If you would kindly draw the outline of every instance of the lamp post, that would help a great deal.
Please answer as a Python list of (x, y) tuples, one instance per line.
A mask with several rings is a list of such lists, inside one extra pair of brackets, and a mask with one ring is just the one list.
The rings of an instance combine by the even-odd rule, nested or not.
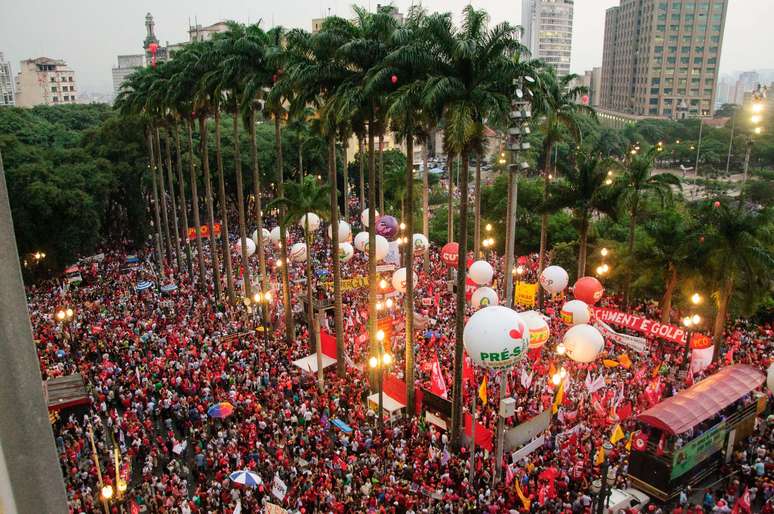
[(109, 514), (108, 501), (113, 497), (113, 487), (109, 484), (105, 484), (103, 480), (99, 457), (94, 440), (93, 428), (90, 423), (88, 426), (88, 434), (91, 447), (96, 468), (98, 480), (100, 487), (100, 498), (104, 508), (105, 514)]
[(74, 310), (69, 307), (62, 307), (55, 313), (55, 317), (58, 322), (62, 323), (63, 330), (63, 334), (65, 341), (69, 341), (70, 337), (70, 330), (69, 332), (70, 323), (74, 316)]
[(370, 368), (376, 372), (377, 378), (378, 404), (378, 426), (381, 432), (384, 428), (383, 405), (383, 376), (384, 368), (388, 367), (392, 361), (392, 355), (383, 351), (383, 343), (385, 335), (382, 329), (376, 332), (376, 337), (378, 344), (377, 356), (370, 357), (369, 362)]
[(756, 89), (752, 92), (752, 104), (751, 106), (752, 114), (750, 118), (752, 130), (752, 133), (748, 135), (747, 141), (747, 145), (744, 163), (744, 175), (743, 182), (747, 182), (750, 157), (753, 144), (753, 135), (760, 135), (763, 131), (763, 127), (760, 125), (763, 119), (762, 113), (764, 109), (764, 100), (767, 94), (767, 87), (759, 84)]

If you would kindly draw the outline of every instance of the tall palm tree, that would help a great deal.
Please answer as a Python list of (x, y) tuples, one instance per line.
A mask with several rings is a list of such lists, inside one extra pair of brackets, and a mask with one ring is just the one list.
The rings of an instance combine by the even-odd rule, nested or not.
[(585, 276), (588, 234), (593, 214), (604, 214), (613, 218), (617, 216), (617, 205), (622, 189), (609, 177), (608, 172), (620, 167), (619, 163), (611, 158), (602, 158), (578, 150), (571, 163), (562, 167), (562, 178), (549, 183), (548, 194), (542, 208), (544, 213), (557, 211), (564, 208), (571, 209), (579, 231), (579, 244), (577, 266), (577, 278)]
[(323, 219), (327, 218), (329, 210), (329, 185), (320, 185), (314, 176), (309, 175), (305, 177), (302, 183), (290, 182), (285, 186), (285, 196), (280, 197), (269, 203), (268, 208), (279, 206), (285, 217), (282, 223), (286, 226), (295, 222), (300, 219), (304, 221), (304, 226), (306, 250), (306, 275), (308, 330), (311, 344), (313, 342), (317, 357), (318, 386), (322, 392), (324, 388), (321, 345), (318, 320), (315, 311), (312, 259), (313, 235), (309, 225), (308, 213), (314, 213)]
[[(635, 230), (640, 212), (640, 205), (644, 196), (653, 193), (657, 194), (663, 202), (667, 199), (671, 199), (671, 186), (680, 187), (680, 181), (678, 177), (670, 173), (665, 173), (657, 175), (653, 174), (654, 163), (659, 150), (657, 146), (653, 146), (642, 154), (631, 154), (625, 165), (624, 172), (618, 180), (623, 188), (622, 199), (629, 213), (629, 228), (627, 250), (630, 255), (633, 251), (635, 240)], [(627, 269), (624, 287), (624, 304), (628, 306), (630, 297), (631, 267)]]
[(457, 448), (461, 441), (462, 417), (462, 345), (466, 303), (465, 296), (465, 275), (467, 253), (468, 185), (469, 158), (482, 138), (484, 119), (496, 113), (507, 113), (510, 104), (509, 97), (512, 82), (519, 72), (518, 62), (508, 56), (522, 51), (523, 47), (519, 44), (517, 28), (506, 23), (489, 28), (487, 14), (468, 5), (463, 11), (462, 26), (458, 29), (453, 28), (450, 15), (430, 15), (423, 31), (429, 36), (432, 67), (423, 89), (424, 105), (432, 112), (442, 111), (446, 146), (460, 156), (461, 164), (459, 177), (460, 199), (459, 248), (457, 286), (457, 304), (455, 337), (454, 385), (452, 411), (452, 442)]
[[(550, 159), (555, 145), (568, 135), (573, 142), (577, 143), (581, 140), (580, 123), (580, 116), (584, 114), (593, 115), (594, 111), (590, 107), (577, 103), (577, 98), (586, 93), (586, 87), (569, 87), (571, 82), (578, 77), (572, 74), (559, 78), (551, 67), (544, 67), (538, 77), (537, 87), (533, 89), (533, 107), (535, 115), (540, 119), (538, 127), (543, 136), (543, 143), (542, 154), (543, 161), (544, 199), (547, 197), (550, 179)], [(547, 242), (548, 212), (541, 215), (541, 226), (538, 277), (544, 268)], [(539, 300), (542, 307), (543, 290), (539, 287)]]

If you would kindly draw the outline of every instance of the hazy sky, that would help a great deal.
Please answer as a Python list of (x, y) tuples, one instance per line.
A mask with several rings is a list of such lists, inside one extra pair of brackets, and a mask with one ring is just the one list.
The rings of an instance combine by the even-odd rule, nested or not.
[[(196, 19), (204, 25), (224, 19), (253, 22), (262, 17), (265, 27), (274, 24), (311, 29), (311, 19), (327, 12), (349, 17), (353, 2), (374, 9), (378, 1), (324, 0), (184, 0), (77, 0), (70, 2), (54, 2), (50, 0), (9, 1), (5, 2), (0, 20), (0, 49), (17, 73), (20, 60), (40, 56), (65, 59), (75, 71), (82, 92), (108, 92), (112, 90), (111, 67), (115, 65), (116, 55), (140, 53), (145, 33), (144, 18), (147, 11), (152, 13), (156, 23), (156, 34), (160, 41), (173, 43), (187, 40), (188, 21)], [(720, 67), (721, 73), (754, 69), (774, 68), (774, 32), (770, 25), (774, 4), (773, 0), (729, 0), (730, 5), (726, 23)], [(605, 9), (618, 4), (618, 0), (575, 0), (575, 11), (571, 70), (579, 72), (601, 64)], [(517, 24), (521, 23), (521, 0), (479, 0), (471, 3), (490, 12), (493, 22), (507, 21)], [(464, 0), (424, 0), (423, 4), (430, 11), (452, 11), (457, 15), (468, 2)], [(392, 3), (405, 13), (412, 0), (396, 0)]]

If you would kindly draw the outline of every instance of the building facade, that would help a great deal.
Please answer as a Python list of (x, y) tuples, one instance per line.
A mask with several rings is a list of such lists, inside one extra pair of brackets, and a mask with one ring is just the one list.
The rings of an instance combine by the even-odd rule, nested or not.
[(679, 107), (684, 103), (687, 107), (687, 116), (710, 116), (714, 111), (714, 102), (728, 0), (683, 1), (679, 0), (621, 0), (619, 6), (606, 10), (602, 73), (601, 108), (614, 112), (648, 117), (675, 118), (684, 113)]
[(529, 50), (533, 58), (539, 58), (554, 68), (559, 76), (568, 74), (570, 69), (574, 0), (522, 0), (522, 26), (524, 31), (522, 41)]
[(12, 72), (10, 62), (5, 61), (3, 54), (0, 51), (0, 106), (15, 106), (15, 98)]
[(144, 54), (136, 54), (134, 55), (121, 55), (117, 56), (117, 67), (112, 67), (113, 96), (117, 96), (120, 91), (121, 86), (126, 78), (138, 69), (142, 68), (144, 65)]
[(21, 61), (20, 70), (16, 77), (15, 83), (16, 93), (16, 105), (20, 107), (32, 107), (38, 105), (76, 104), (78, 90), (74, 72), (63, 60), (40, 57), (38, 58)]

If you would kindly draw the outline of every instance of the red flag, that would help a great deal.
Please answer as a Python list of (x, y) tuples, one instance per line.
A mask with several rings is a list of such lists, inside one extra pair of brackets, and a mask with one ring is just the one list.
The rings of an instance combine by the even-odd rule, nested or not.
[(130, 502), (129, 506), (129, 510), (130, 514), (140, 514), (140, 511), (139, 506), (134, 499), (131, 499)]
[(510, 465), (506, 463), (506, 477), (505, 475), (506, 481), (506, 486), (509, 486), (511, 482), (512, 482), (514, 478), (514, 474), (512, 470)]
[(631, 402), (627, 401), (617, 409), (616, 414), (621, 422), (629, 418), (632, 414), (633, 410)]
[(633, 445), (632, 443), (633, 449), (641, 452), (646, 451), (647, 447), (648, 438), (647, 434), (639, 430), (635, 435), (633, 439)]
[(443, 398), (447, 398), (447, 389), (443, 375), (440, 366), (437, 355), (436, 355), (432, 364), (431, 379), (431, 392)]
[(732, 513), (735, 514), (739, 514), (743, 512), (747, 513), (751, 513), (751, 505), (749, 487), (747, 487), (744, 492), (737, 500), (734, 505)]
[(462, 374), (463, 378), (463, 381), (470, 381), (471, 383), (475, 383), (474, 373), (471, 364), (470, 366), (470, 361), (465, 352), (463, 352), (463, 370)]

